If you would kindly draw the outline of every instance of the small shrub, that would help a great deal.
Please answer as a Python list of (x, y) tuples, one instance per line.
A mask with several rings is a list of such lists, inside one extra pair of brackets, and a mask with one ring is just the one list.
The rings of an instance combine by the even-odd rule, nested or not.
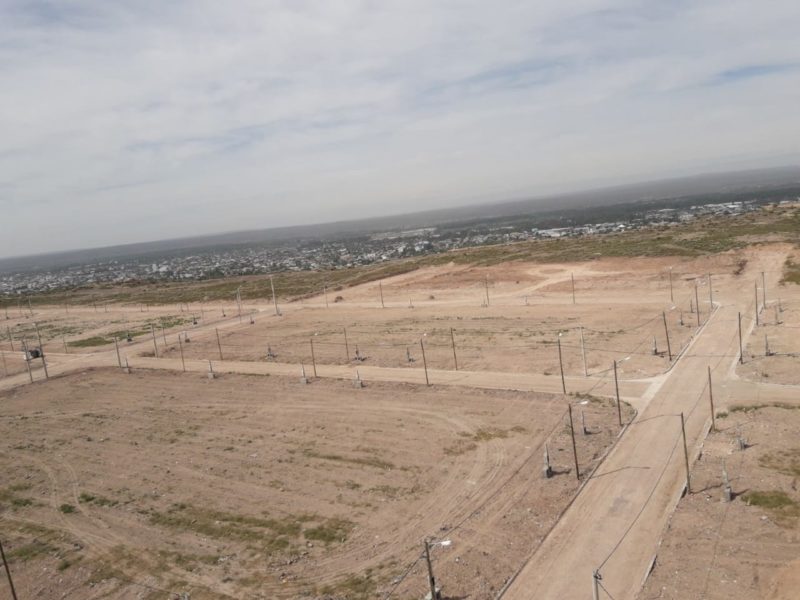
[(73, 505), (64, 503), (66, 504), (60, 504), (59, 510), (63, 513), (67, 514), (76, 512), (75, 511), (75, 507)]

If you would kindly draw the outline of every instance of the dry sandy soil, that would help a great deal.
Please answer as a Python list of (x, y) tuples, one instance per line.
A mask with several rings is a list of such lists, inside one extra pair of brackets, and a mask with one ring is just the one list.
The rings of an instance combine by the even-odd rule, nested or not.
[[(719, 431), (708, 435), (701, 458), (693, 467), (692, 475), (695, 492), (682, 500), (672, 519), (658, 555), (656, 566), (639, 598), (643, 600), (683, 600), (689, 598), (740, 600), (788, 600), (797, 598), (800, 587), (800, 494), (797, 489), (797, 479), (800, 474), (800, 444), (796, 435), (800, 428), (800, 404), (790, 408), (769, 407), (750, 411), (733, 410), (717, 421)], [(731, 503), (722, 502), (723, 465), (727, 472), (734, 497)], [(738, 437), (744, 438), (749, 446), (743, 452), (738, 449)]]
[[(578, 489), (561, 395), (371, 382), (357, 391), (349, 381), (315, 380), (310, 386), (279, 376), (225, 375), (213, 381), (195, 374), (148, 371), (89, 370), (44, 381), (37, 362), (36, 383), (0, 393), (0, 524), (21, 598), (159, 598), (186, 591), (194, 598), (331, 598), (421, 598), (427, 590), (424, 563), (419, 560), (422, 538), (451, 541), (432, 552), (438, 580), (449, 598), (492, 598), (534, 551)], [(420, 369), (422, 338), (430, 368), (453, 369), (452, 327), (459, 369), (472, 371), (558, 374), (558, 332), (567, 376), (583, 376), (579, 326), (584, 328), (588, 370), (597, 375), (619, 359), (622, 379), (643, 378), (642, 390), (663, 380), (668, 364), (661, 314), (666, 313), (673, 354), (691, 340), (698, 324), (689, 307), (699, 300), (703, 321), (709, 312), (708, 272), (716, 300), (726, 302), (753, 285), (752, 267), (740, 276), (742, 261), (763, 264), (784, 251), (777, 246), (768, 255), (758, 248), (695, 259), (604, 259), (573, 265), (513, 263), (487, 268), (450, 265), (429, 268), (348, 289), (295, 302), (280, 302), (280, 318), (269, 302), (245, 302), (241, 323), (234, 303), (199, 306), (78, 308), (34, 307), (34, 317), (9, 312), (16, 353), (1, 339), (9, 375), (26, 370), (15, 343), (39, 323), (51, 365), (73, 368), (115, 362), (113, 336), (132, 330), (140, 335), (122, 344), (124, 355), (153, 355), (149, 325), (167, 325), (157, 338), (159, 356), (179, 357), (178, 335), (188, 334), (185, 357), (218, 359), (217, 327), (225, 359), (264, 361), (269, 346), (279, 362), (310, 364), (312, 337), (318, 364), (353, 364), (356, 347), (370, 365)], [(673, 572), (697, 571), (686, 585), (696, 585), (703, 558), (672, 538), (681, 525), (684, 536), (732, 524), (716, 510), (758, 512), (753, 529), (730, 535), (747, 544), (765, 515), (741, 500), (723, 506), (711, 487), (712, 500), (695, 493), (681, 504), (644, 597), (696, 597)], [(780, 489), (799, 500), (786, 475), (768, 468), (763, 476), (747, 470), (747, 460), (758, 466), (761, 450), (792, 453), (796, 445), (788, 434), (800, 412), (783, 410), (790, 418), (775, 417), (774, 430), (747, 433), (753, 447), (729, 460), (735, 491)], [(793, 356), (755, 357), (766, 330), (776, 351), (791, 347), (799, 296), (787, 285), (780, 325), (765, 325), (746, 339), (748, 361), (736, 371), (742, 379), (797, 383)], [(590, 471), (617, 436), (616, 411), (608, 402), (571, 397), (577, 411), (584, 410), (591, 435), (577, 437), (582, 470)], [(766, 513), (774, 545), (759, 568), (759, 586), (797, 555), (796, 530)], [(697, 469), (698, 490), (719, 481), (720, 464), (713, 464), (715, 443), (723, 457), (731, 432), (712, 434)], [(543, 444), (548, 442), (558, 475), (547, 482), (541, 476)], [(757, 560), (733, 554), (717, 563), (730, 570), (750, 568)], [(753, 414), (733, 411), (719, 426), (729, 425)], [(773, 293), (781, 267), (766, 273)], [(685, 507), (702, 507), (683, 525)], [(754, 412), (765, 419), (778, 408)], [(661, 355), (651, 354), (654, 335)], [(177, 370), (181, 361), (162, 361)], [(27, 382), (21, 374), (5, 381)], [(671, 301), (668, 268), (673, 267)], [(748, 475), (757, 483), (739, 484)]]
[[(2, 530), (20, 598), (165, 598), (166, 592), (189, 592), (192, 598), (307, 597), (367, 598), (396, 586), (396, 597), (419, 597), (425, 590), (423, 563), (417, 561), (423, 538), (449, 539), (452, 545), (436, 547), (434, 558), (439, 580), (451, 597), (490, 598), (549, 529), (577, 489), (563, 397), (539, 394), (380, 384), (355, 391), (349, 383), (327, 380), (308, 385), (276, 377), (225, 376), (211, 381), (201, 375), (138, 371), (128, 376), (116, 370), (92, 370), (7, 391), (0, 398)], [(576, 438), (582, 469), (589, 471), (617, 435), (616, 411), (610, 402), (574, 400), (576, 424), (583, 410), (590, 433)], [(543, 443), (547, 442), (558, 474), (548, 481), (542, 477)]]

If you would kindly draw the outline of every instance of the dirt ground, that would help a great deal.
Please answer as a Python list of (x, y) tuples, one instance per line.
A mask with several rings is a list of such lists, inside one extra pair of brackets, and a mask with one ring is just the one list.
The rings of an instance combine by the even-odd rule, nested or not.
[[(800, 493), (797, 489), (797, 479), (800, 474), (800, 444), (796, 435), (800, 428), (800, 404), (789, 408), (768, 407), (755, 410), (723, 410), (717, 424), (719, 431), (708, 435), (701, 458), (692, 468), (692, 484), (695, 492), (680, 502), (661, 545), (655, 568), (639, 596), (641, 600), (698, 598), (736, 600), (788, 600), (796, 598), (800, 583)], [(734, 499), (731, 503), (723, 502), (723, 467), (727, 472)], [(747, 449), (739, 451), (738, 438), (746, 439)]]
[[(546, 533), (577, 489), (563, 396), (378, 383), (356, 391), (349, 382), (319, 380), (310, 385), (276, 377), (225, 376), (211, 381), (201, 375), (138, 371), (128, 376), (116, 370), (92, 370), (23, 387), (0, 395), (0, 506), (0, 525), (20, 598), (162, 598), (171, 593), (189, 592), (192, 598), (294, 598), (299, 597), (368, 598), (396, 587), (394, 597), (407, 598), (424, 595), (426, 579), (419, 557), (423, 538), (451, 541), (434, 549), (434, 562), (441, 585), (451, 597), (491, 598)], [(617, 435), (616, 409), (608, 402), (573, 398), (577, 429), (583, 411), (589, 434), (576, 436), (581, 469), (588, 472)], [(557, 475), (550, 480), (542, 478), (543, 443), (547, 443)]]

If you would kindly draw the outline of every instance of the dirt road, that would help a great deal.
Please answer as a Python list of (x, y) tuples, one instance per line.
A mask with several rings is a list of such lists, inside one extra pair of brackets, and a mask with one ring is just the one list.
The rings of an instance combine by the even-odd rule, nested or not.
[(672, 370), (645, 410), (641, 412), (626, 434), (532, 558), (519, 573), (503, 595), (506, 600), (531, 599), (592, 598), (593, 573), (596, 569), (602, 579), (598, 580), (599, 598), (634, 599), (656, 554), (658, 541), (686, 480), (680, 414), (684, 412), (690, 464), (708, 425), (710, 414), (707, 396), (707, 368), (711, 366), (714, 376), (724, 376), (730, 369), (738, 343), (735, 324), (737, 312), (746, 307), (723, 302)]

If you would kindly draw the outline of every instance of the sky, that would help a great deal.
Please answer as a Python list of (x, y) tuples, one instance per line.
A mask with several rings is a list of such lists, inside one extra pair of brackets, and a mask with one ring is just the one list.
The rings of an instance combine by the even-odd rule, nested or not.
[(0, 257), (248, 229), (348, 219), (510, 199), (700, 173), (800, 163), (800, 1), (682, 0), (645, 1), (537, 0), (212, 1), (0, 0)]

